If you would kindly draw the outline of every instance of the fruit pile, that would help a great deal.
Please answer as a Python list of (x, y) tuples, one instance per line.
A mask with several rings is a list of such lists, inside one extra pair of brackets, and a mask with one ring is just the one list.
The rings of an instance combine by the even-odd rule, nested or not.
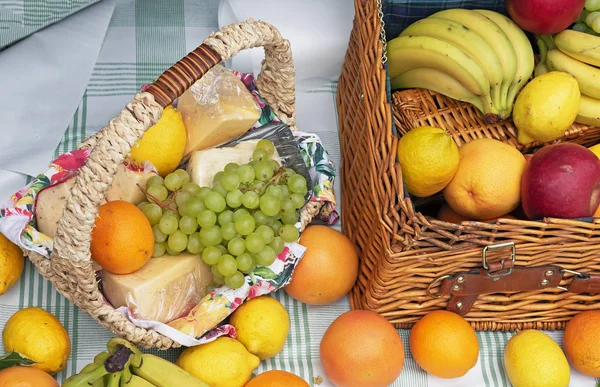
[(398, 37), (388, 41), (387, 52), (392, 88), (426, 88), (458, 100), (471, 103), (484, 113), (485, 122), (494, 123), (509, 117), (512, 111), (515, 98), (532, 74), (534, 69), (534, 55), (532, 47), (525, 33), (506, 16), (486, 10), (447, 9), (436, 13), (409, 26)]
[[(535, 152), (525, 157), (515, 148), (495, 139), (476, 139), (458, 148), (446, 130), (430, 127), (415, 127), (401, 138), (398, 145), (398, 156), (407, 190), (413, 197), (429, 197), (442, 192), (444, 201), (437, 211), (437, 219), (455, 223), (470, 220), (492, 222), (500, 217), (539, 220), (546, 217), (569, 218), (585, 218), (593, 216), (600, 205), (598, 191), (600, 186), (599, 161), (592, 151), (576, 144), (555, 144), (540, 148), (539, 144), (550, 143), (560, 138), (576, 122), (588, 125), (600, 125), (600, 47), (600, 37), (576, 30), (576, 20), (592, 20), (597, 6), (594, 1), (587, 1), (585, 11), (583, 1), (568, 2), (565, 7), (569, 9), (559, 16), (534, 18), (530, 8), (537, 4), (538, 11), (544, 0), (507, 1), (507, 8), (513, 20), (495, 12), (483, 10), (449, 9), (435, 13), (408, 26), (399, 36), (388, 42), (389, 71), (393, 89), (425, 88), (474, 105), (482, 111), (484, 122), (493, 123), (500, 119), (512, 119), (517, 130), (517, 141)], [(539, 33), (536, 38), (540, 52), (540, 61), (534, 70), (534, 53), (525, 31)]]
[(228, 163), (223, 170), (215, 174), (212, 187), (202, 186), (190, 181), (190, 176), (185, 170), (179, 169), (169, 174), (163, 179), (159, 176), (152, 176), (144, 187), (147, 199), (138, 205), (152, 226), (154, 240), (153, 257), (160, 257), (166, 253), (173, 257), (185, 250), (192, 254), (201, 254), (204, 262), (212, 267), (213, 278), (216, 284), (225, 284), (232, 288), (240, 288), (245, 281), (244, 274), (252, 273), (257, 266), (269, 266), (283, 250), (285, 242), (296, 242), (300, 234), (295, 225), (299, 218), (298, 210), (304, 205), (307, 192), (307, 180), (289, 168), (281, 167), (277, 161), (268, 158), (274, 154), (274, 144), (268, 140), (259, 140), (252, 154), (252, 161), (246, 164)]

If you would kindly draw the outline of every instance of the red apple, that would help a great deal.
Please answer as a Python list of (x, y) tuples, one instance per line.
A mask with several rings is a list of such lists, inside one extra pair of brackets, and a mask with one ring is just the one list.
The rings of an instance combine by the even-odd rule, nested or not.
[(593, 152), (581, 145), (570, 143), (562, 143), (544, 147), (533, 155), (525, 170), (522, 180), (522, 208), (529, 219), (536, 220), (546, 217), (567, 218), (567, 219), (576, 218), (591, 217), (600, 204), (600, 160)]
[(506, 7), (510, 16), (515, 23), (524, 30), (536, 34), (554, 34), (566, 29), (577, 19), (583, 10), (584, 6), (585, 0), (505, 0)]

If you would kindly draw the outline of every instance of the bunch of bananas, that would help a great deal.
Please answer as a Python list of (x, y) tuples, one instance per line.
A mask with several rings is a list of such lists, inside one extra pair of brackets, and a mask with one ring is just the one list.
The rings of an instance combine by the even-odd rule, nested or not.
[(93, 363), (84, 367), (79, 374), (71, 376), (63, 383), (62, 387), (144, 387), (165, 387), (174, 386), (197, 387), (208, 387), (208, 385), (176, 365), (166, 360), (151, 354), (145, 354), (128, 341), (118, 338), (111, 338), (107, 344), (108, 352), (103, 352), (95, 356)]
[(541, 59), (535, 70), (535, 75), (539, 76), (549, 71), (559, 71), (569, 73), (577, 80), (581, 94), (580, 107), (576, 122), (587, 125), (600, 126), (600, 37), (573, 30), (564, 30), (553, 37), (548, 35), (537, 36), (537, 41)]
[(534, 55), (532, 47), (525, 33), (509, 18), (493, 11), (483, 10), (447, 9), (436, 13), (409, 26), (396, 38), (389, 41), (387, 47), (388, 69), (393, 89), (418, 88), (428, 89), (445, 95), (451, 98), (473, 104), (482, 112), (486, 123), (494, 123), (509, 117), (517, 94), (530, 78), (534, 69)]

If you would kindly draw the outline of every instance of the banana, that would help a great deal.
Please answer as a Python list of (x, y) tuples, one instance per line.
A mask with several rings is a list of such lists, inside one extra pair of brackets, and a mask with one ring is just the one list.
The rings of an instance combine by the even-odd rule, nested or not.
[(393, 89), (415, 88), (421, 88), (431, 90), (442, 94), (448, 97), (461, 101), (471, 103), (481, 111), (485, 113), (484, 105), (480, 97), (472, 93), (453, 77), (445, 73), (435, 69), (423, 67), (419, 67), (407, 71), (397, 76), (391, 80), (391, 85)]
[(106, 387), (119, 387), (121, 376), (122, 376), (122, 372), (113, 372), (105, 376), (105, 379)]
[(93, 363), (88, 366), (93, 366), (95, 367), (89, 367), (87, 372), (81, 372), (68, 378), (62, 385), (62, 387), (75, 387), (90, 386), (98, 380), (103, 378), (110, 373), (106, 369), (103, 364)]
[(529, 80), (534, 72), (535, 62), (533, 49), (525, 33), (509, 18), (497, 12), (486, 10), (476, 10), (474, 11), (486, 17), (499, 26), (504, 32), (512, 44), (516, 54), (517, 66), (515, 77), (508, 91), (507, 102), (510, 112), (514, 103), (516, 96)]
[(565, 54), (558, 49), (551, 49), (547, 55), (547, 66), (550, 71), (561, 71), (571, 74), (578, 82), (581, 94), (594, 98), (600, 99), (600, 69), (579, 61)]
[(555, 35), (554, 40), (557, 47), (565, 54), (582, 62), (595, 66), (600, 67), (600, 37), (577, 31), (571, 30), (565, 30)]
[(575, 121), (584, 125), (599, 126), (600, 128), (600, 100), (596, 99), (583, 95), (582, 94), (580, 102), (580, 107), (578, 115)]
[[(440, 11), (429, 17), (432, 18), (439, 18), (452, 20), (463, 25), (476, 33), (486, 41), (489, 46), (493, 48), (501, 62), (503, 70), (503, 83), (501, 89), (501, 95), (503, 99), (508, 95), (508, 91), (515, 78), (517, 70), (517, 59), (515, 50), (509, 39), (502, 29), (495, 23), (486, 17), (478, 13), (471, 10), (455, 8)], [(506, 109), (509, 106), (502, 106)]]
[(132, 375), (131, 380), (130, 378), (129, 382), (123, 383), (123, 379), (122, 377), (121, 382), (120, 387), (155, 387), (155, 385), (136, 375)]
[(158, 387), (182, 386), (191, 387), (209, 387), (208, 385), (173, 363), (151, 354), (143, 354), (141, 357), (142, 361), (139, 367), (132, 366), (132, 370), (133, 374), (138, 376)]
[(426, 18), (418, 21), (412, 24), (403, 31), (399, 36), (427, 36), (439, 39), (455, 45), (474, 59), (481, 67), (484, 71), (488, 79), (490, 86), (492, 100), (496, 108), (502, 109), (503, 103), (500, 92), (503, 80), (503, 71), (501, 62), (496, 53), (488, 43), (476, 33), (459, 23), (446, 19)]
[(548, 48), (545, 42), (542, 38), (538, 36), (536, 40), (540, 53), (540, 61), (536, 67), (534, 71), (534, 77), (540, 76), (548, 72), (548, 69), (546, 65), (546, 60)]
[(107, 360), (110, 355), (108, 352), (103, 352), (99, 353), (94, 357), (93, 362), (97, 364), (105, 364), (103, 363)]
[[(401, 36), (388, 42), (388, 53), (390, 77), (394, 78), (404, 72), (417, 67), (428, 67), (437, 69), (454, 77), (473, 93), (482, 96), (489, 96), (490, 88), (488, 80), (479, 64), (456, 46), (435, 38), (423, 36)], [(490, 97), (488, 105), (492, 105)]]

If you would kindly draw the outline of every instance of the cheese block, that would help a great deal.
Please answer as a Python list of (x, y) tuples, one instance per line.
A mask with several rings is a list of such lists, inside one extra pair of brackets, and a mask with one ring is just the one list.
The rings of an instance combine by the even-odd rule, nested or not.
[(150, 259), (148, 263), (132, 274), (122, 275), (113, 274), (105, 271), (102, 274), (102, 286), (103, 292), (109, 302), (116, 308), (123, 306), (130, 307), (135, 316), (144, 319), (166, 323), (190, 311), (207, 294), (209, 286), (212, 280), (212, 272), (208, 265), (204, 263), (200, 255), (194, 255), (187, 253), (182, 253), (177, 256), (170, 256), (166, 255)]
[[(53, 186), (45, 188), (38, 194), (35, 207), (35, 213), (37, 230), (48, 236), (54, 238), (57, 228), (58, 222), (64, 210), (67, 200), (75, 181), (75, 176)], [(107, 201), (122, 200), (138, 205), (145, 198), (142, 192), (137, 185), (138, 183), (143, 187), (145, 187), (147, 180), (156, 173), (142, 170), (132, 170), (124, 165), (120, 165), (114, 178), (112, 186), (108, 191), (106, 197)]]
[(177, 108), (181, 113), (187, 133), (187, 141), (184, 153), (184, 159), (195, 151), (210, 148), (224, 143), (248, 131), (260, 117), (260, 110), (251, 94), (240, 80), (230, 71), (222, 66), (216, 66), (188, 89), (178, 100)]
[[(193, 152), (190, 158), (187, 169), (191, 182), (198, 184), (201, 187), (211, 187), (213, 182), (214, 177), (218, 172), (223, 171), (225, 166), (229, 163), (245, 164), (251, 161), (253, 153), (259, 140), (249, 140), (241, 142), (234, 147), (218, 148), (214, 148)], [(275, 160), (280, 159), (276, 149), (271, 158)]]
[(155, 172), (140, 170), (133, 170), (123, 165), (120, 165), (114, 178), (113, 183), (106, 195), (106, 200), (109, 201), (121, 200), (129, 202), (136, 205), (140, 203), (146, 199), (144, 193), (139, 189), (138, 184), (142, 187), (145, 187), (148, 179), (156, 174)]

